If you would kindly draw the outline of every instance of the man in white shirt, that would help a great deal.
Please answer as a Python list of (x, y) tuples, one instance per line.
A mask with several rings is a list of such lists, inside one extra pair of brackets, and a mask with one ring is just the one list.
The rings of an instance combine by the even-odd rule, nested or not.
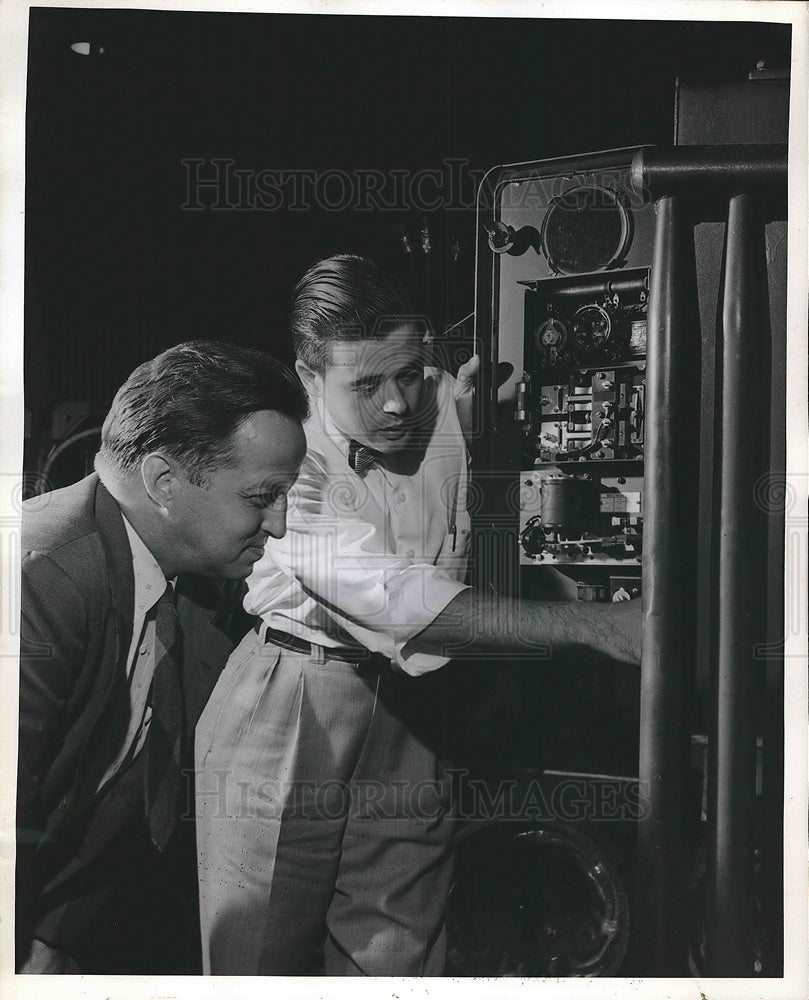
[[(451, 376), (425, 366), (424, 334), (398, 291), (369, 261), (344, 254), (314, 265), (296, 287), (292, 315), (298, 370), (310, 396), (306, 458), (290, 498), (287, 537), (264, 552), (248, 581), (247, 609), (261, 622), (232, 655), (197, 729), (198, 834), (204, 971), (215, 974), (302, 974), (317, 967), (317, 951), (323, 945), (325, 975), (441, 975), (445, 957), (444, 911), (451, 868), (451, 801), (434, 745), (417, 735), (415, 709), (424, 689), (417, 676), (446, 665), (450, 647), (505, 654), (527, 647), (594, 648), (620, 659), (640, 660), (640, 609), (514, 602), (477, 594), (464, 584), (469, 535), (466, 450)], [(503, 634), (504, 613), (520, 624), (517, 633)]]
[(194, 725), (234, 642), (227, 596), (249, 573), (269, 537), (283, 537), (287, 494), (305, 452), (301, 421), (307, 411), (306, 395), (292, 373), (264, 354), (225, 343), (195, 342), (178, 345), (137, 368), (118, 391), (103, 426), (95, 472), (80, 482), (33, 499), (23, 505), (22, 601), (16, 918), (17, 968), (22, 973), (108, 972), (135, 973), (194, 971), (192, 958), (181, 953), (174, 889), (188, 868), (194, 876), (194, 838), (184, 772), (190, 769)]

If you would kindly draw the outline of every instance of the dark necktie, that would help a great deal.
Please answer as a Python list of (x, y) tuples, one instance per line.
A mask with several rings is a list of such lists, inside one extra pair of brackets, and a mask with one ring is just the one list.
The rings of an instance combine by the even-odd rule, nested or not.
[(152, 841), (159, 851), (164, 851), (172, 833), (178, 812), (180, 787), (183, 719), (180, 677), (181, 635), (178, 623), (172, 587), (168, 583), (156, 606), (155, 633), (155, 664), (150, 696), (152, 711), (146, 750), (145, 803), (148, 830)]
[(364, 476), (367, 471), (378, 460), (378, 453), (360, 444), (356, 440), (351, 440), (349, 444), (348, 461), (351, 468), (361, 476)]

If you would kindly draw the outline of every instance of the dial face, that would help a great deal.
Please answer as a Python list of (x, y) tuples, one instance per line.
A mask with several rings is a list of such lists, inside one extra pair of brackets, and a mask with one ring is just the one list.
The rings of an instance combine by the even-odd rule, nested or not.
[(542, 323), (537, 330), (536, 337), (538, 345), (546, 349), (553, 347), (559, 350), (564, 346), (567, 338), (567, 332), (564, 325), (558, 320), (551, 318)]
[(612, 325), (609, 314), (601, 307), (597, 305), (588, 305), (579, 309), (574, 318), (573, 329), (573, 338), (578, 349), (586, 352), (597, 350), (606, 344), (610, 336)]
[(578, 274), (620, 266), (625, 259), (632, 241), (633, 225), (631, 213), (621, 193), (599, 185), (593, 177), (589, 183), (572, 187), (553, 200), (543, 220), (540, 237), (542, 249), (553, 272), (565, 274)]

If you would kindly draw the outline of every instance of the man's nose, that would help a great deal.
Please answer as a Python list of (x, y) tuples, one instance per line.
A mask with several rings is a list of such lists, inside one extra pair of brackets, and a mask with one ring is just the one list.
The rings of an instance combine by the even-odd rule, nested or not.
[(281, 539), (285, 536), (287, 528), (286, 521), (286, 509), (280, 510), (269, 508), (265, 508), (261, 525), (261, 530), (272, 537), (277, 539)]
[(383, 412), (394, 415), (402, 415), (407, 412), (408, 407), (404, 396), (395, 381), (391, 381), (385, 388), (385, 401), (383, 405)]

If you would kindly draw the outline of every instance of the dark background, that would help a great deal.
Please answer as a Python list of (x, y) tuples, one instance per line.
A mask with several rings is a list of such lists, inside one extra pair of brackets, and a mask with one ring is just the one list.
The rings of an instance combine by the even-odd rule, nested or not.
[[(117, 385), (136, 364), (174, 342), (205, 337), (234, 340), (290, 357), (286, 320), (291, 286), (312, 261), (341, 250), (367, 252), (400, 270), (438, 330), (472, 311), (474, 275), (474, 177), (498, 164), (646, 143), (672, 144), (675, 80), (743, 80), (760, 58), (773, 67), (789, 64), (790, 26), (755, 23), (664, 22), (226, 14), (36, 8), (30, 14), (26, 184), (26, 399), (32, 433), (27, 468), (50, 448), (53, 405), (83, 399), (101, 417)], [(440, 169), (446, 159), (467, 160), (456, 204), (427, 212), (433, 258), (420, 253), (424, 212), (408, 201), (395, 210), (311, 207), (213, 211), (216, 191), (202, 191), (203, 211), (185, 211), (188, 170), (182, 159), (231, 158), (241, 170), (380, 171)], [(74, 41), (91, 41), (95, 53), (83, 57), (69, 48)], [(401, 249), (402, 225), (414, 251), (410, 270)], [(330, 198), (340, 201), (340, 189), (332, 183)]]

